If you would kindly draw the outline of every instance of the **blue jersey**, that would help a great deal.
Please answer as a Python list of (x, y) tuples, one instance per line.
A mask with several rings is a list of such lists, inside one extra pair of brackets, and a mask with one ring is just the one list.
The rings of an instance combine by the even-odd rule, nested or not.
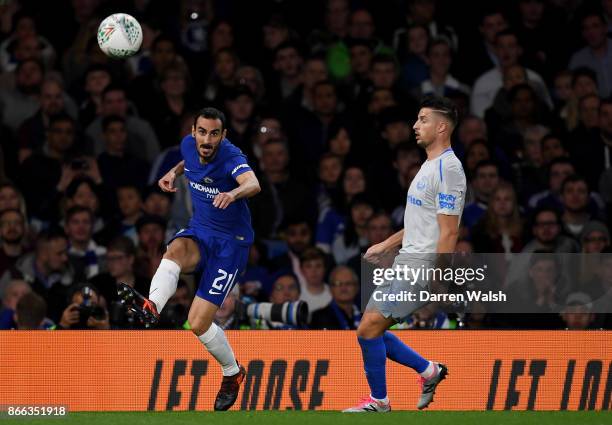
[(220, 143), (216, 155), (210, 163), (204, 164), (200, 162), (200, 157), (197, 151), (195, 138), (191, 135), (187, 135), (181, 142), (181, 153), (184, 160), (184, 172), (188, 181), (192, 198), (193, 210), (189, 226), (205, 235), (210, 235), (233, 240), (241, 244), (249, 245), (253, 242), (254, 234), (251, 224), (251, 219), (246, 198), (239, 199), (230, 204), (225, 210), (213, 206), (213, 201), (216, 195), (223, 192), (228, 192), (239, 186), (235, 179), (240, 175), (251, 170), (245, 155), (227, 139), (223, 139)]

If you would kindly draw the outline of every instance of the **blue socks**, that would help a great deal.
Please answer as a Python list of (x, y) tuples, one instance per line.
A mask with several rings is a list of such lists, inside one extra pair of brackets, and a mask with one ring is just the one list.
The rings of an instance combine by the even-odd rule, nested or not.
[(386, 356), (391, 360), (414, 369), (417, 373), (421, 373), (425, 371), (429, 365), (429, 361), (425, 359), (412, 349), (401, 341), (399, 338), (390, 332), (386, 331), (380, 339), (384, 339), (384, 344), (386, 348)]
[(367, 339), (358, 337), (358, 341), (361, 347), (363, 359), (367, 380), (371, 390), (371, 397), (382, 400), (386, 398), (387, 394), (386, 385), (386, 358), (411, 368), (420, 374), (424, 372), (429, 365), (429, 361), (425, 359), (390, 332), (386, 331), (381, 337), (371, 339)]
[(358, 337), (358, 341), (361, 347), (366, 377), (371, 390), (371, 397), (382, 400), (387, 397), (385, 364), (387, 353), (383, 336), (372, 339), (367, 339)]

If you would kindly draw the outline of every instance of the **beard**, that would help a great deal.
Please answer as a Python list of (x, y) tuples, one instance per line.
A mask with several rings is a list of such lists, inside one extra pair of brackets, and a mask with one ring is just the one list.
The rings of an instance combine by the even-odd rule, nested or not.
[[(198, 154), (201, 160), (208, 161), (212, 160), (217, 152), (219, 147), (219, 143), (215, 146), (211, 144), (207, 143), (203, 143), (198, 145)], [(202, 148), (206, 148), (206, 151), (203, 151)]]
[(23, 235), (12, 235), (10, 234), (3, 238), (2, 237), (3, 242), (9, 245), (18, 245), (22, 242), (23, 238)]

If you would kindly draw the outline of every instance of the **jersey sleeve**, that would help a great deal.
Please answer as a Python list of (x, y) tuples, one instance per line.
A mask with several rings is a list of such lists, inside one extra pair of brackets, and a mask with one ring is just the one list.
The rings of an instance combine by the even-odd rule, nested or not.
[(238, 153), (231, 156), (227, 162), (226, 169), (227, 171), (234, 180), (240, 175), (248, 171), (252, 171), (250, 166), (245, 155), (241, 153)]
[(460, 215), (464, 201), (466, 189), (466, 178), (463, 169), (459, 163), (451, 162), (444, 164), (444, 159), (440, 159), (438, 164), (439, 170), (438, 176), (440, 180), (438, 185), (438, 189), (436, 195), (436, 209), (437, 214), (452, 215)]

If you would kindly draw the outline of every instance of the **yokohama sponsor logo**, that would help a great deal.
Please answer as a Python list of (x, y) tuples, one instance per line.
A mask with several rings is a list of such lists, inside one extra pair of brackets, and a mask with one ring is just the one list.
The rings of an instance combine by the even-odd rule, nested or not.
[(198, 191), (213, 195), (219, 194), (220, 193), (218, 188), (206, 186), (192, 181), (190, 181), (190, 186)]

